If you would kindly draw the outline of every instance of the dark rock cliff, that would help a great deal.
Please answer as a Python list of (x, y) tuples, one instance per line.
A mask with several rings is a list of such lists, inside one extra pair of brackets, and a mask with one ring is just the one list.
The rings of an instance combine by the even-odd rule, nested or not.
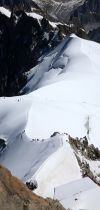
[[(76, 27), (83, 28), (88, 35), (89, 37), (89, 39), (100, 42), (100, 32), (99, 34), (100, 28), (100, 0), (75, 0), (77, 1), (71, 0), (51, 0), (47, 1), (39, 0), (34, 0), (32, 1), (37, 3), (37, 4), (41, 9), (45, 15), (47, 17), (54, 21), (63, 23), (64, 24), (66, 23), (70, 25), (70, 24), (74, 24), (76, 29)], [(92, 36), (91, 34), (92, 32)]]
[(9, 18), (2, 14), (0, 14), (0, 85), (0, 96), (11, 96), (16, 95), (26, 82), (27, 81), (25, 76), (24, 73), (29, 70), (38, 63), (38, 59), (43, 55), (48, 52), (55, 46), (58, 44), (61, 38), (58, 31), (52, 30), (52, 28), (47, 20), (43, 18), (42, 20), (38, 21), (38, 20), (28, 16), (25, 12), (20, 12), (16, 11), (18, 12), (12, 14), (10, 18)]

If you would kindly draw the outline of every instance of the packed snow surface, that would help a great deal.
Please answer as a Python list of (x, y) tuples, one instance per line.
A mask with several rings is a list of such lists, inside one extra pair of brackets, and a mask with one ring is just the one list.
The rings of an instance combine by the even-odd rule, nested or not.
[[(99, 44), (84, 40), (74, 36), (73, 36), (68, 39), (65, 39), (55, 50), (45, 57), (41, 63), (30, 71), (28, 75), (29, 81), (24, 90), (31, 93), (26, 96), (28, 98), (33, 99), (33, 103), (29, 112), (28, 122), (26, 126), (26, 134), (30, 137), (34, 136), (40, 138), (46, 138), (51, 135), (55, 131), (71, 133), (69, 135), (81, 137), (87, 134), (88, 129), (89, 131), (89, 138), (95, 145), (100, 146), (100, 134), (99, 130), (100, 112), (100, 97), (99, 99), (100, 91), (100, 61), (99, 57), (100, 53), (100, 46)], [(34, 117), (35, 123), (34, 128), (32, 122)], [(41, 126), (37, 126), (39, 122)]]
[(39, 170), (39, 171), (36, 172), (32, 178), (33, 180), (36, 179), (38, 183), (39, 187), (37, 188), (36, 193), (45, 197), (53, 197), (55, 192), (55, 187), (61, 185), (65, 183), (71, 182), (72, 180), (76, 180), (80, 178), (81, 178), (80, 168), (79, 167), (77, 161), (73, 152), (71, 148), (70, 147), (69, 143), (66, 142), (67, 138), (67, 136), (65, 135), (60, 135), (61, 141), (61, 147), (50, 157), (46, 160)]
[(27, 13), (27, 15), (34, 18), (38, 20), (40, 20), (44, 17), (34, 12), (29, 12), (31, 13)]
[[(65, 186), (69, 185), (73, 187), (72, 183), (80, 183), (75, 186), (83, 185), (80, 169), (77, 162), (73, 151), (68, 142), (68, 137), (67, 133), (74, 137), (80, 137), (87, 136), (89, 143), (92, 143), (96, 146), (100, 147), (100, 134), (99, 130), (100, 120), (100, 60), (100, 45), (90, 41), (83, 40), (73, 35), (68, 40), (67, 38), (54, 50), (44, 57), (39, 64), (28, 72), (28, 84), (22, 89), (27, 95), (9, 98), (0, 98), (0, 138), (5, 140), (7, 143), (7, 149), (1, 154), (0, 163), (9, 168), (12, 172), (12, 173), (20, 178), (24, 181), (32, 179), (32, 180), (36, 179), (38, 183), (38, 187), (36, 193), (45, 197), (47, 196), (54, 197), (55, 193), (62, 191), (62, 185)], [(100, 192), (99, 187), (97, 187), (90, 181), (88, 187), (79, 192), (80, 191), (79, 187), (75, 187), (73, 190), (70, 198), (66, 195), (61, 201), (66, 208), (70, 207), (72, 210), (87, 209), (88, 210), (99, 210), (97, 203), (99, 203)], [(75, 201), (73, 195), (74, 189), (76, 194), (78, 193), (79, 199)], [(90, 204), (91, 196), (93, 197), (95, 205)], [(62, 133), (50, 137), (55, 131)], [(73, 208), (73, 203), (77, 203), (74, 209)], [(84, 179), (84, 186), (86, 187), (86, 182)]]
[(85, 179), (80, 179), (76, 181), (68, 183), (68, 184), (60, 186), (55, 189), (55, 193), (54, 198), (60, 200), (60, 201), (66, 209), (68, 208), (72, 210), (99, 210), (99, 206), (100, 192), (100, 188), (95, 184), (88, 178), (83, 178)]

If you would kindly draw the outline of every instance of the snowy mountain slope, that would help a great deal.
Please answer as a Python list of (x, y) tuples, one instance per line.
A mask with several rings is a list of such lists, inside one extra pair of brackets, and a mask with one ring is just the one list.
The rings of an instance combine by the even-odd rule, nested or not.
[[(38, 139), (30, 139), (26, 136), (24, 131), (23, 131), (15, 137), (10, 135), (10, 140), (6, 149), (2, 154), (0, 158), (0, 163), (7, 167), (11, 170), (13, 174), (22, 179), (24, 182), (31, 179), (32, 180), (36, 179), (38, 183), (39, 189), (35, 192), (38, 194), (45, 197), (52, 197), (53, 199), (54, 193), (54, 187), (76, 179), (81, 178), (80, 168), (79, 167), (75, 157), (72, 150), (71, 149), (69, 143), (67, 145), (66, 142), (67, 136), (63, 134), (63, 135), (58, 134), (58, 135), (46, 140), (42, 139), (40, 142)], [(15, 113), (17, 114), (13, 113), (13, 117), (17, 115), (18, 117), (18, 112)], [(14, 129), (14, 127), (13, 122), (12, 123), (12, 129)], [(6, 119), (4, 119), (5, 125), (6, 123)], [(16, 127), (16, 132), (18, 131), (17, 128), (17, 124)], [(7, 132), (9, 128), (7, 125)], [(22, 126), (21, 129), (23, 129)], [(71, 167), (69, 166), (72, 165)], [(56, 167), (56, 172), (55, 170)], [(63, 175), (63, 180), (62, 178)], [(45, 189), (44, 187), (45, 184)]]
[(28, 117), (28, 113), (29, 109), (31, 106), (31, 101), (27, 100), (23, 97), (17, 98), (19, 97), (9, 98), (2, 98), (4, 97), (0, 98), (0, 138), (6, 139), (4, 140), (11, 143), (15, 137), (19, 135), (22, 131), (24, 131), (25, 126), (27, 122)]
[[(95, 210), (93, 209), (97, 210), (99, 209), (98, 202), (99, 204), (100, 192), (100, 188), (98, 187), (90, 190), (88, 190), (85, 192), (80, 193), (79, 197), (79, 201), (77, 203), (75, 207), (75, 210), (82, 209), (86, 209)], [(71, 206), (71, 203), (70, 204)]]
[(44, 161), (53, 153), (60, 147), (60, 136), (57, 138), (50, 139), (43, 141), (39, 141), (34, 139), (32, 140), (28, 139), (24, 133), (19, 135), (14, 139), (13, 140), (12, 144), (9, 144), (7, 148), (2, 155), (0, 159), (0, 163), (1, 163), (10, 169), (14, 175), (23, 180), (24, 182), (28, 180), (27, 179), (31, 178), (33, 175), (39, 168)]
[(59, 148), (54, 154), (49, 157), (34, 175), (31, 179), (33, 180), (36, 179), (38, 183), (38, 187), (36, 191), (35, 192), (40, 195), (44, 197), (52, 197), (53, 199), (54, 195), (55, 187), (58, 186), (59, 186), (65, 183), (71, 182), (72, 180), (76, 180), (80, 178), (81, 178), (80, 168), (79, 167), (77, 161), (73, 152), (69, 144), (69, 143), (66, 142), (67, 138), (67, 136), (63, 134), (62, 136), (61, 134), (62, 147)]
[(92, 181), (87, 178), (83, 179), (81, 179), (59, 187), (55, 189), (55, 194), (54, 198), (60, 200), (60, 201), (66, 209), (67, 208), (77, 210), (81, 210), (79, 209), (86, 210), (84, 209), (93, 210), (97, 210), (99, 209), (98, 202), (99, 204), (100, 191), (99, 187), (95, 185)]
[[(96, 76), (95, 73), (97, 74), (98, 73), (99, 75), (99, 58), (100, 48), (98, 44), (90, 42), (84, 41), (86, 40), (80, 41), (82, 40), (76, 37), (72, 36), (70, 38), (66, 39), (52, 52), (48, 55), (44, 57), (42, 63), (40, 61), (40, 64), (32, 69), (28, 74), (29, 81), (25, 88), (24, 87), (24, 91), (26, 90), (27, 93), (33, 91), (31, 90), (37, 89), (43, 86), (48, 84), (55, 83), (56, 81), (68, 79), (68, 77), (74, 76), (78, 77), (82, 76), (79, 74), (83, 74), (83, 76), (85, 76), (91, 72), (91, 76)], [(82, 64), (85, 63), (85, 65), (83, 69)], [(95, 51), (96, 49), (96, 53), (95, 55)], [(92, 49), (93, 51), (90, 50)]]
[[(59, 134), (54, 137), (49, 138), (53, 132), (57, 131), (61, 133), (67, 133), (75, 137), (80, 137), (87, 136), (90, 144), (92, 143), (96, 146), (100, 147), (100, 140), (99, 142), (100, 134), (99, 130), (100, 118), (100, 101), (99, 97), (100, 93), (100, 63), (99, 59), (100, 49), (100, 45), (89, 41), (83, 40), (75, 36), (71, 36), (68, 40), (66, 39), (53, 51), (48, 56), (44, 57), (42, 62), (36, 67), (29, 72), (29, 82), (25, 88), (27, 90), (27, 94), (19, 97), (5, 98), (0, 98), (0, 138), (4, 138), (7, 142), (7, 149), (1, 154), (0, 163), (9, 168), (16, 176), (20, 177), (23, 181), (37, 179), (39, 187), (36, 191), (39, 195), (54, 197), (55, 188), (61, 185), (66, 185), (71, 182), (81, 179), (81, 172), (72, 149), (67, 141), (68, 135), (66, 134)], [(86, 191), (89, 198), (94, 195), (95, 190), (99, 196), (100, 192), (98, 189), (94, 189), (93, 183), (91, 181), (89, 189), (93, 187), (93, 189)], [(85, 192), (84, 189), (82, 194), (80, 194), (80, 200), (76, 207), (76, 210), (79, 208), (86, 208), (82, 204), (82, 199), (84, 199)], [(86, 209), (91, 210), (86, 199), (87, 205)], [(66, 197), (64, 202), (68, 203), (68, 197)], [(42, 140), (40, 141), (32, 140), (38, 138)], [(76, 193), (79, 193), (79, 189), (76, 189)], [(98, 167), (100, 162), (98, 161)], [(71, 200), (73, 200), (73, 194)], [(99, 210), (98, 206), (96, 210)], [(70, 206), (67, 205), (66, 208)]]
[[(56, 131), (64, 132), (68, 132), (73, 136), (81, 137), (86, 135), (87, 133), (86, 123), (89, 119), (90, 138), (93, 143), (100, 146), (99, 139), (99, 135), (100, 101), (98, 97), (100, 93), (99, 89), (100, 71), (100, 64), (99, 60), (100, 48), (99, 44), (80, 39), (77, 37), (70, 37), (69, 41), (65, 39), (62, 44), (57, 48), (52, 53), (45, 57), (42, 63), (38, 66), (31, 70), (31, 75), (30, 80), (25, 88), (28, 93), (37, 88), (38, 90), (34, 91), (25, 97), (30, 99), (33, 98), (33, 104), (29, 112), (28, 123), (26, 127), (26, 132), (28, 136), (32, 137), (34, 134), (36, 138), (46, 138)], [(33, 129), (32, 121), (33, 117), (35, 120), (35, 125)], [(38, 122), (40, 122), (42, 126), (38, 127)]]
[(83, 179), (79, 179), (72, 182), (68, 183), (65, 185), (60, 186), (55, 189), (55, 195), (54, 195), (56, 199), (63, 200), (67, 197), (67, 199), (73, 196), (73, 195), (77, 197), (77, 193), (81, 193), (79, 192), (90, 190), (97, 187), (96, 184), (94, 184), (89, 178), (85, 178)]
[[(40, 139), (42, 140), (36, 139), (28, 138), (25, 133), (25, 128), (28, 115), (28, 107), (30, 110), (31, 103), (29, 99), (27, 101), (26, 97), (22, 96), (23, 97), (5, 98), (1, 98), (0, 105), (1, 114), (0, 119), (0, 125), (1, 123), (0, 132), (0, 138), (7, 140), (7, 147), (5, 151), (1, 155), (0, 159), (0, 163), (10, 169), (12, 173), (24, 181), (24, 182), (31, 179), (36, 179), (38, 182), (39, 188), (37, 192), (40, 196), (41, 195), (45, 197), (48, 196), (53, 197), (54, 193), (54, 187), (67, 182), (73, 180), (77, 179), (81, 177), (80, 169), (77, 162), (72, 150), (70, 148), (69, 144), (66, 144), (67, 136), (63, 134), (63, 135), (58, 134), (58, 135), (46, 140), (47, 139)], [(47, 183), (44, 191), (44, 183), (48, 182)], [(56, 173), (53, 173), (55, 168), (56, 166)], [(42, 179), (44, 176), (44, 182)], [(48, 180), (52, 180), (49, 183)], [(70, 164), (72, 166), (70, 169)], [(67, 171), (65, 170), (67, 166)], [(50, 178), (50, 173), (52, 175)], [(62, 181), (62, 176), (64, 178)], [(69, 174), (72, 173), (72, 176)], [(25, 109), (24, 111), (23, 106)], [(34, 123), (34, 118), (33, 121)], [(23, 123), (24, 120), (24, 125)], [(51, 167), (50, 165), (51, 162)]]

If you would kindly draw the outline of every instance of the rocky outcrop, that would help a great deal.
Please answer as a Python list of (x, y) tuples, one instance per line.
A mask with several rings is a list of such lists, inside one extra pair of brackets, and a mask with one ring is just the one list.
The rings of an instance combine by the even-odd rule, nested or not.
[(88, 33), (88, 35), (89, 39), (97, 42), (100, 43), (100, 27), (96, 28), (98, 29), (94, 29)]
[[(51, 0), (47, 1), (39, 0), (34, 0), (41, 9), (45, 16), (50, 19), (54, 21), (64, 23), (62, 24), (68, 23), (66, 24), (70, 26), (74, 26), (75, 30), (74, 34), (75, 32), (76, 34), (77, 27), (79, 28), (83, 28), (83, 29), (87, 35), (88, 34), (89, 39), (91, 39), (94, 41), (100, 42), (100, 32), (99, 34), (100, 28), (100, 1), (98, 0), (69, 0)], [(92, 35), (91, 33), (92, 31)]]
[(41, 8), (43, 12), (54, 20), (59, 21), (63, 23), (68, 23), (69, 20), (73, 17), (80, 19), (81, 19), (82, 23), (88, 23), (86, 22), (95, 20), (100, 21), (100, 4), (99, 0), (64, 0), (51, 0), (47, 1), (41, 0), (33, 0), (33, 2), (34, 2)]
[(58, 201), (56, 201), (49, 199), (44, 199), (34, 194), (19, 180), (11, 175), (10, 171), (1, 166), (0, 167), (0, 210), (2, 209), (3, 210), (64, 210), (64, 209)]
[[(72, 138), (70, 135), (69, 138), (69, 143), (71, 146), (74, 152), (76, 158), (80, 167), (82, 175), (82, 177), (88, 177), (98, 185), (100, 186), (100, 175), (99, 171), (100, 157), (100, 150), (97, 148), (92, 144), (89, 145), (88, 140), (86, 136), (82, 138), (78, 139), (80, 138)], [(94, 166), (95, 167), (90, 167), (92, 162), (92, 166)], [(96, 171), (95, 169), (96, 167)]]
[(83, 156), (88, 159), (90, 160), (97, 161), (95, 160), (100, 160), (100, 150), (92, 144), (89, 145), (88, 140), (86, 136), (80, 139), (76, 138), (78, 139), (75, 139), (69, 136), (69, 141), (72, 146), (76, 151), (80, 151), (82, 155)]
[(1, 154), (6, 147), (6, 143), (5, 140), (0, 138), (0, 156)]
[(25, 12), (20, 11), (20, 12), (17, 11), (16, 13), (12, 13), (11, 17), (9, 18), (2, 14), (0, 14), (0, 96), (10, 96), (17, 95), (21, 88), (26, 84), (27, 80), (27, 79), (24, 73), (28, 71), (39, 62), (38, 59), (46, 53), (47, 53), (58, 44), (61, 38), (58, 31), (52, 28), (48, 21), (44, 18), (38, 21), (38, 20), (28, 16)]
[(0, 0), (0, 6), (4, 6), (9, 8), (13, 10), (13, 8), (20, 9), (25, 9), (30, 11), (31, 6), (31, 2), (33, 1), (30, 0)]

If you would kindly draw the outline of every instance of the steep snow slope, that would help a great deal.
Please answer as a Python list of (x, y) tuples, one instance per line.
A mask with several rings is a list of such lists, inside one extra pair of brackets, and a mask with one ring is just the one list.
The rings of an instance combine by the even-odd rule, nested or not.
[[(89, 41), (83, 40), (75, 36), (71, 36), (69, 39), (65, 39), (57, 48), (42, 60), (39, 65), (29, 72), (29, 82), (25, 88), (29, 94), (23, 96), (10, 98), (0, 98), (0, 138), (4, 138), (7, 142), (7, 148), (1, 156), (0, 159), (0, 163), (7, 167), (16, 175), (25, 181), (29, 179), (36, 179), (38, 182), (38, 188), (35, 192), (43, 196), (54, 196), (55, 190), (60, 185), (64, 185), (82, 178), (79, 167), (72, 150), (67, 141), (67, 134), (59, 134), (54, 137), (49, 138), (52, 133), (56, 131), (63, 133), (67, 133), (75, 137), (82, 137), (86, 135), (90, 143), (94, 143), (95, 146), (100, 146), (99, 138), (100, 138), (99, 126), (100, 122), (100, 101), (99, 97), (100, 93), (100, 63), (99, 59), (100, 51), (100, 45)], [(85, 192), (83, 188), (83, 193), (80, 198), (79, 208), (85, 208), (80, 199), (84, 199)], [(93, 186), (93, 191), (88, 190), (88, 196), (94, 195), (95, 188), (90, 182), (90, 189)], [(35, 138), (38, 138), (42, 141), (32, 140)], [(87, 205), (86, 209), (90, 210), (90, 206)], [(97, 194), (100, 195), (100, 191), (97, 190)], [(79, 194), (79, 189), (75, 191)], [(65, 203), (68, 203), (67, 197)], [(76, 209), (78, 210), (78, 205)]]
[[(42, 63), (36, 67), (32, 69), (29, 73), (29, 81), (25, 89), (27, 92), (31, 92), (32, 90), (39, 89), (25, 96), (30, 99), (33, 98), (33, 103), (29, 113), (28, 124), (27, 122), (26, 131), (27, 135), (31, 137), (34, 136), (40, 138), (46, 138), (51, 135), (54, 131), (67, 132), (73, 136), (77, 136), (81, 137), (87, 134), (89, 129), (89, 137), (94, 144), (100, 146), (99, 138), (100, 134), (99, 131), (100, 109), (100, 101), (99, 97), (100, 91), (99, 85), (100, 77), (100, 63), (99, 58), (100, 52), (100, 48), (99, 44), (84, 40), (74, 36), (73, 36), (68, 39), (65, 39), (56, 49), (43, 59)], [(35, 121), (35, 126), (32, 125), (33, 117)], [(38, 122), (40, 122), (41, 126), (38, 126)]]
[(99, 210), (99, 206), (98, 206), (100, 195), (100, 191), (99, 187), (96, 186), (92, 181), (87, 178), (83, 179), (81, 179), (59, 187), (55, 189), (55, 194), (54, 198), (60, 200), (60, 201), (63, 205), (65, 208), (69, 208), (75, 210), (95, 210)]
[(60, 135), (61, 139), (62, 147), (61, 147), (52, 155), (48, 158), (40, 168), (34, 175), (31, 179), (33, 180), (36, 179), (38, 183), (38, 187), (36, 191), (35, 192), (40, 195), (46, 197), (51, 197), (53, 198), (55, 191), (55, 187), (58, 186), (59, 186), (65, 183), (71, 182), (72, 180), (76, 180), (80, 178), (81, 178), (80, 168), (79, 167), (77, 161), (73, 152), (71, 148), (70, 147), (69, 143), (66, 142), (67, 136), (65, 135)]
[[(45, 85), (53, 83), (60, 80), (60, 81), (72, 79), (72, 77), (76, 77), (75, 81), (83, 78), (83, 76), (87, 78), (86, 75), (92, 77), (96, 77), (99, 72), (99, 57), (100, 49), (99, 44), (91, 42), (87, 42), (86, 40), (81, 40), (80, 38), (74, 37), (74, 35), (69, 38), (64, 40), (55, 50), (45, 57), (43, 59), (42, 63), (41, 63), (30, 71), (28, 74), (29, 82), (24, 89), (26, 88), (26, 92), (30, 92), (35, 89), (37, 89)], [(83, 63), (85, 64), (83, 67)]]
[(6, 141), (11, 143), (15, 137), (21, 133), (24, 129), (26, 125), (28, 116), (28, 111), (31, 106), (31, 101), (24, 99), (24, 97), (19, 97), (21, 98), (16, 97), (12, 98), (8, 97), (10, 98), (0, 98), (0, 138), (2, 138), (6, 140)]
[(16, 174), (16, 176), (24, 181), (25, 181), (33, 176), (33, 175), (39, 168), (44, 161), (53, 153), (60, 147), (60, 142), (61, 140), (60, 135), (58, 138), (48, 139), (44, 141), (39, 141), (35, 139), (32, 140), (28, 139), (24, 133), (20, 134), (15, 138), (12, 139), (13, 142), (8, 144), (7, 148), (4, 152), (0, 158), (0, 163), (1, 163), (10, 169), (15, 176)]

